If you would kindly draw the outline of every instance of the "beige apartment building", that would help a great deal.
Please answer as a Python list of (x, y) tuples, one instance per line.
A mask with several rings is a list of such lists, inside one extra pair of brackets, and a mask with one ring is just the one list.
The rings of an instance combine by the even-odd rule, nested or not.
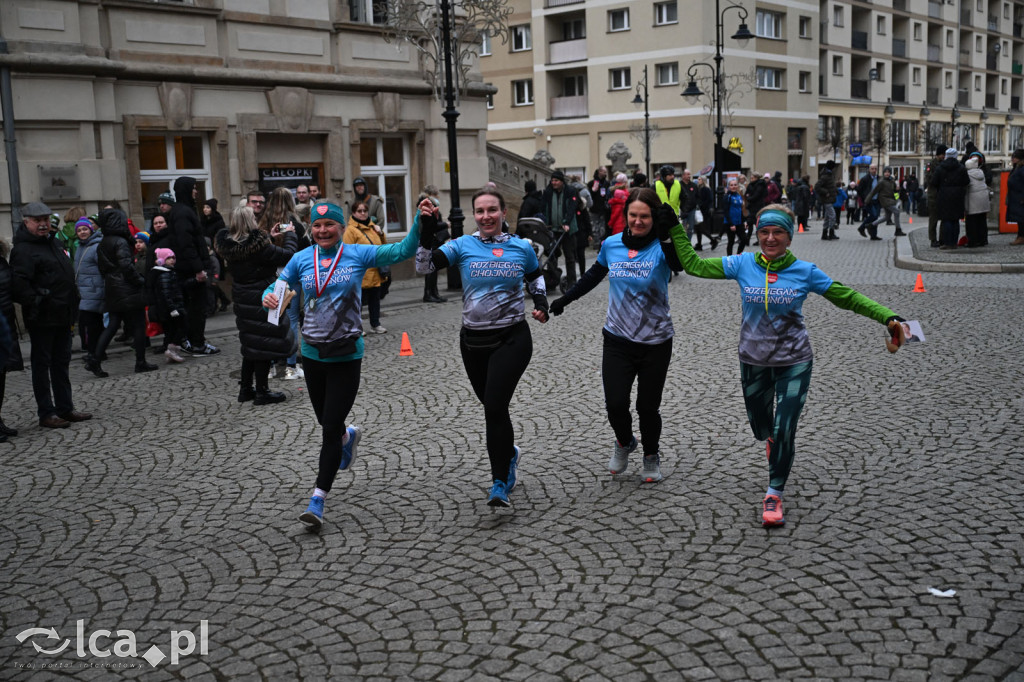
[(817, 137), (819, 163), (833, 158), (843, 167), (846, 180), (855, 179), (867, 170), (868, 162), (892, 166), (900, 178), (913, 171), (920, 175), (939, 143), (963, 149), (969, 139), (984, 153), (988, 164), (1006, 166), (1013, 149), (1024, 146), (1024, 116), (1022, 112), (1024, 48), (1024, 2), (1017, 0), (895, 0), (839, 2), (824, 0), (820, 3), (820, 117)]
[[(371, 191), (385, 196), (389, 234), (399, 236), (409, 228), (418, 192), (426, 183), (448, 188), (448, 153), (442, 110), (420, 68), (419, 55), (407, 45), (384, 42), (380, 25), (386, 21), (372, 0), (4, 0), (0, 4), (1, 68), (10, 75), (15, 160), (23, 202), (41, 199), (59, 212), (78, 204), (93, 212), (110, 200), (119, 200), (139, 227), (155, 212), (157, 195), (172, 188), (173, 179), (186, 174), (199, 179), (200, 198), (217, 197), (223, 214), (250, 188), (318, 184), (324, 197), (342, 204), (350, 198), (352, 179), (365, 176)], [(459, 170), (466, 177), (487, 177), (485, 88), (477, 81), (460, 103)], [(6, 156), (0, 166), (0, 236), (11, 236), (11, 185)]]
[[(644, 107), (632, 104), (646, 79), (652, 136), (650, 150), (651, 172), (666, 163), (698, 170), (712, 162), (715, 125), (710, 68), (698, 66), (694, 76), (705, 95), (693, 104), (681, 96), (688, 83), (687, 73), (693, 62), (715, 63), (716, 2), (691, 0), (513, 0), (508, 44), (495, 40), (484, 44), (480, 63), (484, 79), (498, 88), (489, 103), (487, 140), (527, 158), (553, 156), (553, 167), (590, 176), (598, 165), (612, 166), (608, 153), (618, 143), (629, 149), (628, 169), (644, 167)], [(786, 177), (811, 171), (818, 153), (819, 7), (818, 2), (738, 2), (746, 13), (747, 28), (757, 36), (743, 44), (730, 38), (739, 28), (741, 13), (722, 0), (724, 98), (723, 144), (739, 154), (743, 171), (782, 172)]]

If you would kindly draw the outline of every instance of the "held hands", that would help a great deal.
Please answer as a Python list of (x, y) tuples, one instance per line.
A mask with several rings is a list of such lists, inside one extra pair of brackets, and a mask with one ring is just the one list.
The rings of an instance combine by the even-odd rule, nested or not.
[(431, 251), (433, 247), (434, 235), (439, 230), (437, 216), (440, 210), (427, 198), (422, 201), (418, 206), (420, 221), (420, 246)]
[(654, 227), (659, 241), (666, 242), (670, 240), (670, 230), (679, 223), (678, 217), (673, 209), (668, 204), (663, 204), (655, 210), (654, 217)]
[(541, 323), (546, 323), (549, 318), (547, 313), (542, 310), (536, 309), (532, 311), (532, 317)]
[(551, 315), (558, 316), (562, 314), (568, 302), (565, 297), (561, 297), (550, 303), (549, 308)]
[(895, 316), (888, 319), (886, 325), (890, 334), (886, 339), (885, 344), (887, 349), (890, 353), (894, 353), (906, 343), (906, 333), (903, 325), (904, 319), (898, 316)]

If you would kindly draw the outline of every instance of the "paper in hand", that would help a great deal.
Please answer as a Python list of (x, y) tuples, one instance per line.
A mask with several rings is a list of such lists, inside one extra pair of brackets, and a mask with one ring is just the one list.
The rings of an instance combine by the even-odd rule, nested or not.
[(278, 298), (278, 306), (268, 312), (268, 322), (275, 325), (279, 324), (281, 315), (287, 305), (285, 293), (289, 291), (287, 283), (279, 278), (275, 283), (273, 294)]

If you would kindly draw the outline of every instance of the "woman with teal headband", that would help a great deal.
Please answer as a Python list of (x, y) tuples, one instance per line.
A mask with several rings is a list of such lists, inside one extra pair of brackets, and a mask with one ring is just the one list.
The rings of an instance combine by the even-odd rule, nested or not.
[(656, 223), (660, 240), (673, 242), (681, 263), (688, 275), (711, 279), (733, 279), (739, 283), (742, 299), (742, 321), (739, 343), (740, 371), (747, 417), (756, 439), (767, 441), (769, 487), (763, 500), (762, 523), (765, 527), (784, 524), (782, 496), (795, 454), (795, 433), (811, 377), (813, 354), (801, 311), (802, 303), (811, 292), (821, 295), (835, 305), (887, 325), (893, 339), (886, 345), (892, 353), (904, 342), (900, 317), (891, 310), (842, 284), (834, 281), (812, 263), (798, 259), (788, 250), (794, 235), (794, 214), (787, 208), (773, 203), (761, 210), (757, 216), (756, 233), (759, 253), (747, 252), (727, 257), (702, 259), (694, 250), (676, 216), (659, 212)]

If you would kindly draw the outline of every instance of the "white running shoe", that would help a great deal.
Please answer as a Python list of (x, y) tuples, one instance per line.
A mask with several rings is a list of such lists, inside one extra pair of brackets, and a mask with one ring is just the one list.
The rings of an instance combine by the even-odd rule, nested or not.
[(378, 325), (378, 326), (370, 328), (371, 332), (378, 334), (383, 334), (387, 333), (387, 329), (382, 326), (383, 325)]

